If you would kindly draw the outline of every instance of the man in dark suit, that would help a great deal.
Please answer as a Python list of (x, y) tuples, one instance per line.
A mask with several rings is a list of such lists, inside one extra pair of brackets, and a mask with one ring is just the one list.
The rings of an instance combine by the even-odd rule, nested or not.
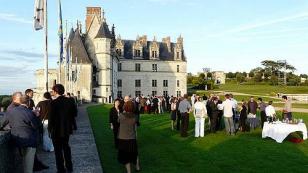
[(73, 131), (73, 120), (77, 112), (76, 106), (70, 101), (68, 97), (63, 96), (65, 90), (63, 85), (57, 83), (52, 89), (53, 95), (55, 98), (51, 103), (51, 109), (50, 113), (48, 117), (48, 130), (51, 136), (55, 151), (56, 162), (58, 173), (73, 172), (73, 167), (71, 157), (71, 150), (69, 144), (69, 138)]
[[(67, 96), (71, 102), (75, 105), (77, 111), (77, 109), (78, 105), (77, 107), (77, 102), (74, 96), (73, 97), (73, 93), (71, 96), (71, 93), (67, 93)], [(77, 126), (76, 117), (73, 117), (73, 130), (77, 130)], [(77, 113), (74, 115), (77, 116)]]

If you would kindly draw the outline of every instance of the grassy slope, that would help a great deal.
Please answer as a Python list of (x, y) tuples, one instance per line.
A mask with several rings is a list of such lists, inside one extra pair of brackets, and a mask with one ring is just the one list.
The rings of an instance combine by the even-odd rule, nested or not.
[(281, 86), (261, 85), (243, 85), (231, 84), (227, 84), (225, 85), (221, 85), (219, 89), (217, 90), (230, 91), (244, 93), (248, 94), (263, 95), (272, 95), (275, 93), (297, 94), (307, 94), (308, 92), (308, 86)]
[[(170, 130), (169, 114), (159, 116), (149, 115), (143, 115), (141, 119), (141, 126), (138, 130), (138, 141), (142, 172), (149, 173), (159, 173), (157, 172), (170, 173), (174, 172), (178, 173), (211, 172), (220, 173), (233, 172), (242, 173), (247, 172), (251, 173), (256, 172), (282, 172), (280, 173), (301, 172), (306, 173), (308, 169), (308, 140), (300, 144), (295, 144), (285, 141), (281, 144), (276, 143), (273, 139), (261, 139), (261, 130), (259, 129), (250, 133), (240, 133), (234, 137), (226, 136), (224, 132), (219, 132), (215, 134), (206, 134), (206, 137), (197, 139), (193, 137), (193, 121), (191, 117), (190, 121), (190, 136), (187, 138), (181, 138), (177, 132)], [(108, 113), (109, 105), (101, 106), (88, 107), (89, 114), (103, 168), (106, 173), (115, 173), (124, 171), (123, 167), (116, 160), (117, 151), (113, 148), (113, 136), (108, 124)], [(308, 123), (308, 115), (296, 115), (304, 118)]]

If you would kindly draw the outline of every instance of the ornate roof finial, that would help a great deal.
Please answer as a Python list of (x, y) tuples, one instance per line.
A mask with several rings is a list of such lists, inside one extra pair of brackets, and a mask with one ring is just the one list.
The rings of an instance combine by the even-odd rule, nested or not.
[(104, 8), (102, 11), (102, 21), (105, 22), (106, 22), (105, 13)]

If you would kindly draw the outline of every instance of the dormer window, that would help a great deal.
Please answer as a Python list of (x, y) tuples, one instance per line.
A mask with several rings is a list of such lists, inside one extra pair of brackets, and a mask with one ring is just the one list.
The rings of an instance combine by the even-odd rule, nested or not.
[(141, 57), (141, 51), (139, 49), (135, 49), (135, 57)]
[(157, 55), (157, 51), (152, 51), (152, 58), (157, 58), (158, 56)]

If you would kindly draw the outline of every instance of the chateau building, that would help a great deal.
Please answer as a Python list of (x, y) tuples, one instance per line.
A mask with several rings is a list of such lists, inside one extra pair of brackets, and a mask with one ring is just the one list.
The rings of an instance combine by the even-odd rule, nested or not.
[[(187, 72), (186, 67), (187, 62), (184, 52), (183, 39), (180, 35), (175, 42), (171, 42), (170, 37), (163, 38), (161, 42), (154, 37), (152, 41), (148, 40), (147, 36), (137, 36), (136, 40), (121, 39), (120, 35), (116, 36), (114, 26), (109, 27), (105, 18), (104, 13), (100, 7), (87, 7), (86, 11), (85, 30), (83, 33), (81, 24), (79, 22), (76, 28), (72, 28), (66, 41), (66, 46), (67, 54), (61, 65), (60, 79), (57, 78), (59, 82), (66, 86), (67, 91), (72, 93), (85, 101), (112, 102), (113, 99), (127, 95), (136, 96), (142, 95), (145, 96), (160, 95), (179, 96), (187, 93), (186, 82), (186, 76)], [(37, 73), (37, 78), (42, 78), (42, 73)], [(42, 88), (41, 83), (38, 83), (38, 88)]]

